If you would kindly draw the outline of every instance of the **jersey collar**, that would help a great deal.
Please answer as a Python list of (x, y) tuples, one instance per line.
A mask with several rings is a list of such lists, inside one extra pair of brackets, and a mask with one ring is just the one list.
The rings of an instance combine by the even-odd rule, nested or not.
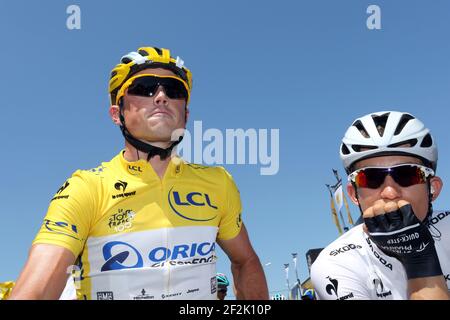
[[(129, 174), (139, 179), (148, 180), (159, 179), (159, 177), (154, 170), (150, 163), (143, 159), (136, 161), (128, 161), (124, 158), (124, 154), (125, 150), (122, 150), (118, 156), (122, 169)], [(164, 178), (169, 177), (175, 177), (181, 174), (183, 170), (184, 162), (179, 156), (174, 156), (169, 163)]]

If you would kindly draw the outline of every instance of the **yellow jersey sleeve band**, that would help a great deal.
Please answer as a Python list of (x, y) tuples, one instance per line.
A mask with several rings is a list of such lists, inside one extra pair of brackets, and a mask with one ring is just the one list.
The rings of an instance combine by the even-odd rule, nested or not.
[(67, 180), (63, 183), (51, 200), (47, 212), (46, 216), (39, 232), (33, 243), (42, 243), (59, 245), (68, 249), (73, 253), (75, 257), (78, 257), (82, 251), (86, 240), (89, 234), (92, 222), (95, 221), (97, 211), (96, 208), (96, 203), (100, 198), (96, 197), (96, 191), (99, 186), (91, 176), (80, 170), (78, 170)]
[(215, 298), (215, 242), (217, 238), (225, 240), (231, 239), (239, 234), (242, 224), (239, 192), (232, 178), (224, 168), (203, 166), (187, 163), (178, 158), (172, 159), (163, 178), (159, 178), (149, 163), (143, 160), (128, 162), (121, 153), (93, 170), (77, 170), (60, 188), (52, 199), (42, 226), (33, 243), (55, 244), (69, 249), (78, 258), (80, 271), (78, 297), (88, 299), (190, 299)]

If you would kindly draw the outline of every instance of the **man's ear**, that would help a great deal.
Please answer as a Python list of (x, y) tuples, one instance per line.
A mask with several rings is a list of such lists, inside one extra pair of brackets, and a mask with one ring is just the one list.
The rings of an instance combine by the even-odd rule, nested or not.
[(434, 201), (439, 195), (441, 191), (443, 186), (443, 182), (441, 178), (439, 177), (435, 176), (430, 179), (430, 185), (433, 191), (432, 196), (432, 201)]
[(190, 113), (189, 109), (186, 105), (185, 110), (185, 123), (184, 127), (186, 128), (186, 127)]
[(119, 106), (115, 105), (111, 105), (109, 109), (109, 114), (112, 120), (116, 125), (121, 126), (122, 124), (120, 118), (120, 110)]
[(347, 192), (351, 200), (355, 205), (359, 205), (359, 202), (356, 196), (356, 192), (355, 188), (352, 183), (348, 183), (347, 186)]

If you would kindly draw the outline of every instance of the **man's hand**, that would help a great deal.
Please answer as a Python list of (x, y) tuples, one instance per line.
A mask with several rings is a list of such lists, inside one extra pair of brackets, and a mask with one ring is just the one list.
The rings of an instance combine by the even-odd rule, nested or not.
[(382, 199), (375, 202), (373, 206), (364, 211), (363, 216), (365, 223), (364, 229), (372, 240), (384, 252), (388, 255), (396, 258), (402, 262), (406, 272), (408, 280), (408, 294), (410, 298), (414, 300), (429, 299), (449, 299), (448, 290), (442, 272), (437, 254), (435, 248), (433, 239), (427, 227), (417, 219), (409, 203), (402, 200), (395, 202), (392, 201), (386, 202)]
[(405, 268), (408, 279), (412, 279), (426, 277), (443, 275), (435, 248), (433, 239), (426, 225), (418, 220), (413, 211), (412, 207), (408, 202), (401, 200), (397, 202), (391, 201), (377, 200), (374, 205), (366, 210), (363, 215), (369, 236), (383, 252), (400, 260)]

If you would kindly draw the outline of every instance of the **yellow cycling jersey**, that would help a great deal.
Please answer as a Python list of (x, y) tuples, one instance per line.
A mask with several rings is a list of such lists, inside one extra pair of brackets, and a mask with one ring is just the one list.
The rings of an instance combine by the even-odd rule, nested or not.
[(188, 163), (177, 157), (171, 160), (163, 179), (159, 178), (149, 163), (143, 159), (131, 163), (125, 159), (122, 153), (92, 170), (78, 170), (60, 188), (52, 199), (42, 226), (33, 243), (53, 244), (67, 248), (78, 258), (77, 295), (79, 299), (216, 299), (216, 256), (215, 251), (216, 239), (228, 240), (238, 236), (242, 226), (240, 194), (229, 173), (223, 167), (208, 167)]

